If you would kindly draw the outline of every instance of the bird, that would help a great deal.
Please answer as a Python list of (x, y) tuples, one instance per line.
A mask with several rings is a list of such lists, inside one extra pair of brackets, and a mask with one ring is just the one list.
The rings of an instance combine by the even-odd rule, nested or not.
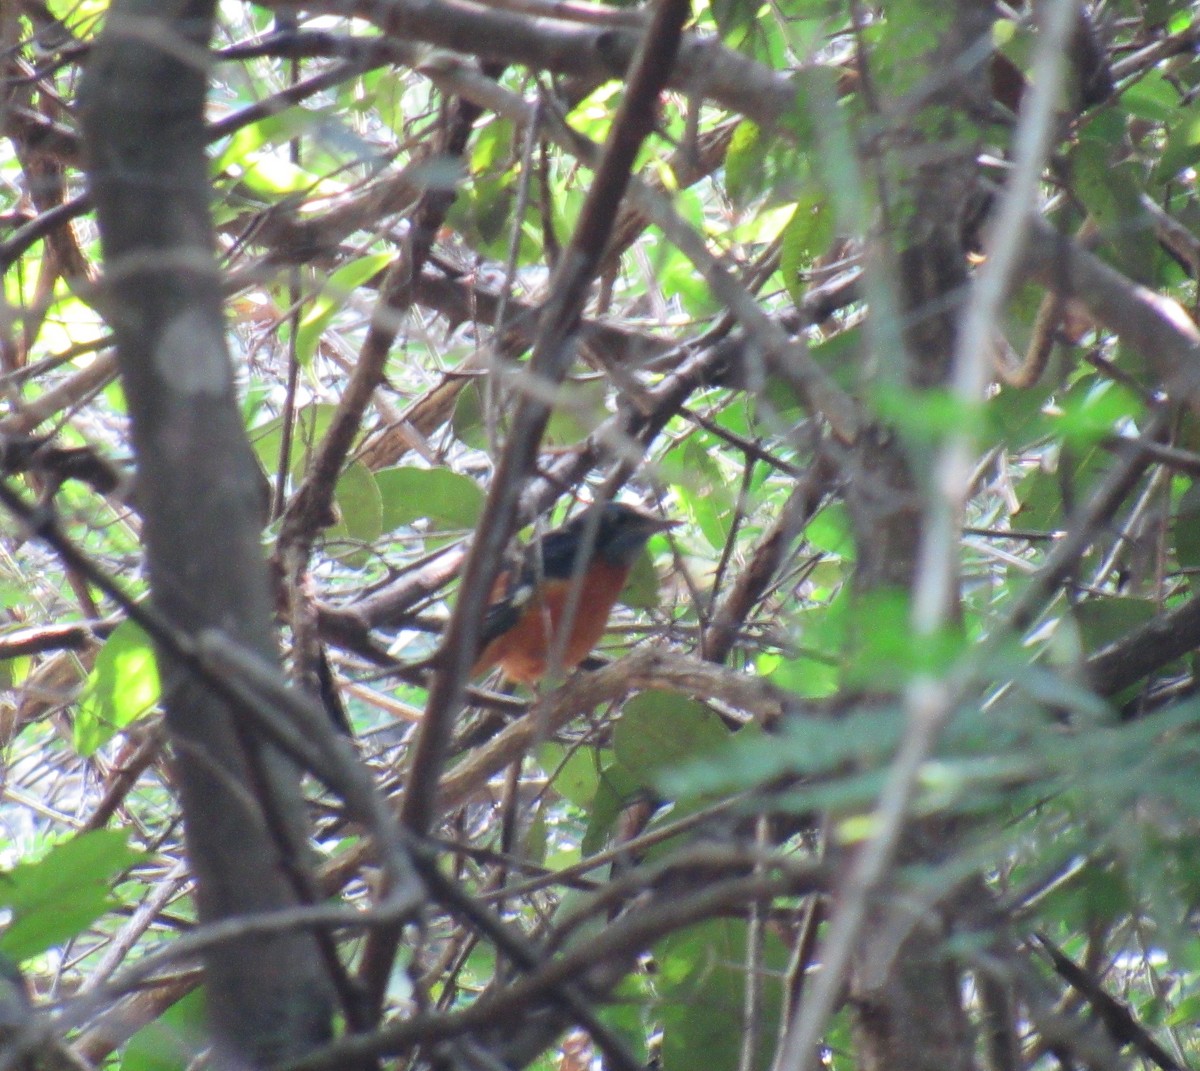
[[(612, 610), (640, 553), (653, 535), (675, 526), (677, 521), (661, 519), (625, 503), (609, 502), (591, 506), (561, 527), (544, 535), (537, 548), (541, 562), (531, 555), (519, 571), (502, 575), (496, 584), (482, 626), (480, 650), (471, 674), (478, 677), (497, 667), (508, 681), (534, 686), (546, 675), (556, 648), (559, 652), (557, 668), (567, 672), (577, 667), (603, 636)], [(580, 586), (565, 642), (558, 638), (575, 585)]]

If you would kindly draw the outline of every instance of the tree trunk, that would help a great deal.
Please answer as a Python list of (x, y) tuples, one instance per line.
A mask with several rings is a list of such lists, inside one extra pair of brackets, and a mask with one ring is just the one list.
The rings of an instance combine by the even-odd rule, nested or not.
[[(910, 35), (915, 53), (905, 56), (885, 46), (875, 50), (871, 58), (896, 76), (879, 80), (893, 94), (879, 104), (891, 125), (879, 166), (890, 233), (880, 243), (894, 250), (903, 354), (877, 353), (881, 376), (905, 391), (938, 388), (947, 382), (954, 347), (956, 327), (968, 279), (964, 231), (976, 193), (978, 138), (973, 117), (987, 113), (985, 65), (992, 18), (990, 5), (974, 0), (943, 0), (934, 4), (901, 3), (888, 13), (897, 28), (887, 42), (901, 50), (907, 43), (903, 26), (922, 24), (928, 33)], [(915, 910), (898, 882), (879, 895), (850, 972), (849, 995), (861, 1071), (965, 1071), (973, 1066), (973, 1040), (961, 997), (961, 973), (944, 948), (953, 903)], [(855, 585), (859, 595), (888, 588), (913, 589), (922, 528), (923, 490), (911, 455), (895, 433), (881, 426), (862, 438), (847, 499), (859, 538)], [(952, 831), (944, 821), (912, 826), (900, 848), (896, 865), (935, 863), (951, 841)]]
[[(242, 427), (224, 335), (220, 280), (213, 253), (203, 115), (214, 4), (207, 0), (116, 0), (93, 51), (80, 96), (91, 186), (97, 207), (105, 264), (102, 306), (116, 335), (118, 360), (132, 422), (138, 465), (137, 486), (154, 606), (184, 635), (216, 627), (263, 658), (277, 660), (270, 585), (259, 541), (264, 506), (258, 470)], [(164, 708), (173, 746), (201, 922), (272, 911), (304, 902), (308, 867), (307, 824), (297, 770), (239, 726), (234, 712), (201, 681), (160, 652)], [(303, 931), (218, 945), (207, 953), (208, 1004), (218, 1062), (223, 1067), (258, 1067), (299, 1055), (330, 1035), (330, 991), (313, 935)]]

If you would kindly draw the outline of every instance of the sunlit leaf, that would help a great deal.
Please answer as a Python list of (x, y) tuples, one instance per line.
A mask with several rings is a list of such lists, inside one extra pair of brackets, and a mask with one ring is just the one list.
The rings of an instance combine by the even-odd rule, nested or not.
[(139, 858), (139, 854), (128, 847), (125, 830), (96, 830), (76, 835), (56, 845), (39, 861), (21, 864), (0, 874), (0, 905), (12, 911), (12, 919), (0, 938), (0, 953), (17, 962), (30, 958), (81, 933), (111, 906), (109, 888), (112, 878)]
[(160, 697), (159, 677), (153, 646), (141, 628), (132, 621), (124, 621), (114, 630), (102, 647), (77, 710), (74, 726), (75, 746), (81, 755), (91, 755), (115, 734), (152, 710)]
[(334, 272), (301, 320), (296, 336), (297, 359), (306, 364), (311, 361), (321, 337), (354, 290), (386, 267), (392, 260), (392, 254), (385, 253), (365, 256), (348, 263)]

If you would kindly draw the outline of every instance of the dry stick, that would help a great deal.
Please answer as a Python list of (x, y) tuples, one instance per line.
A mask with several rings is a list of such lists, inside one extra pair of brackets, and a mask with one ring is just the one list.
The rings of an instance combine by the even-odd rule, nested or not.
[(1165, 1071), (1184, 1071), (1184, 1067), (1160, 1045), (1136, 1019), (1127, 1005), (1117, 1000), (1106, 991), (1100, 981), (1084, 968), (1078, 965), (1047, 937), (1036, 933), (1034, 939), (1052, 964), (1056, 973), (1085, 998), (1113, 1041), (1118, 1046), (1131, 1045), (1143, 1056)]
[[(660, 688), (743, 711), (760, 723), (770, 725), (786, 713), (819, 718), (831, 716), (832, 706), (816, 701), (803, 701), (757, 677), (678, 653), (641, 649), (618, 662), (590, 673), (574, 675), (560, 688), (540, 699), (528, 713), (508, 726), (484, 746), (462, 760), (442, 778), (438, 797), (447, 809), (466, 803), (490, 779), (526, 752), (543, 726), (555, 731), (584, 710), (619, 699), (631, 692)], [(321, 876), (325, 889), (337, 889), (361, 868), (368, 854), (366, 846), (355, 846), (323, 867)]]
[[(872, 817), (872, 834), (852, 862), (819, 954), (822, 966), (779, 1053), (778, 1071), (810, 1071), (817, 1063), (820, 1038), (835, 1007), (874, 894), (887, 878), (908, 816), (921, 767), (960, 700), (969, 679), (961, 671), (938, 680), (921, 674), (905, 689), (907, 728)], [(1075, 0), (1057, 0), (1046, 10), (1034, 60), (1033, 85), (1022, 108), (1014, 138), (1014, 168), (988, 239), (988, 258), (975, 281), (955, 348), (952, 391), (963, 407), (979, 405), (989, 379), (992, 331), (1014, 269), (1050, 143), (1067, 39), (1074, 21)], [(921, 544), (911, 624), (918, 635), (933, 638), (952, 613), (959, 576), (961, 519), (972, 470), (973, 437), (963, 430), (948, 437), (935, 462), (934, 496)]]
[(1018, 270), (1033, 281), (1081, 302), (1095, 320), (1119, 336), (1130, 348), (1140, 353), (1150, 364), (1163, 389), (1171, 399), (1188, 405), (1194, 410), (1200, 409), (1200, 330), (1177, 301), (1135, 283), (1062, 234), (1038, 215), (1030, 215), (1028, 239)]
[(1182, 605), (1158, 617), (1093, 653), (1086, 665), (1088, 683), (1100, 696), (1113, 696), (1162, 667), (1186, 655), (1200, 645), (1200, 598), (1194, 597)]
[(86, 832), (103, 828), (132, 791), (143, 771), (159, 757), (166, 742), (165, 727), (159, 719), (151, 726), (150, 730), (138, 744), (132, 754), (127, 755), (110, 779), (104, 795), (82, 826), (79, 832)]
[[(401, 816), (410, 829), (421, 835), (430, 829), (436, 815), (436, 794), (453, 722), (476, 654), (484, 609), (516, 518), (521, 483), (532, 470), (550, 410), (546, 402), (526, 396), (519, 404), (507, 445), (495, 475), (476, 538), (466, 562), (460, 596), (446, 631), (424, 719), (413, 754)], [(685, 0), (660, 0), (642, 43), (601, 164), (597, 170), (575, 232), (554, 275), (531, 358), (530, 375), (553, 386), (562, 379), (574, 355), (574, 333), (640, 147), (652, 129), (659, 93), (671, 70), (690, 3)]]
[(113, 938), (100, 960), (90, 972), (78, 992), (82, 995), (97, 991), (115, 972), (137, 942), (155, 921), (171, 899), (177, 896), (189, 880), (189, 868), (186, 862), (179, 860), (135, 910), (129, 920)]
[[(484, 3), (431, 4), (426, 0), (269, 0), (263, 5), (272, 9), (299, 7), (307, 13), (359, 17), (380, 29), (414, 55), (409, 65), (418, 67), (430, 55), (429, 45), (562, 74), (607, 79), (624, 77), (630, 91), (643, 37), (634, 29), (595, 28), (552, 18), (533, 18), (492, 9)], [(682, 36), (661, 81), (662, 85), (695, 94), (753, 119), (770, 130), (794, 107), (798, 86), (791, 71), (782, 74), (723, 45), (717, 37), (691, 33)]]
[(740, 573), (732, 588), (716, 609), (704, 638), (701, 652), (706, 660), (723, 662), (736, 642), (739, 630), (752, 608), (763, 596), (789, 552), (794, 541), (821, 503), (828, 488), (828, 477), (819, 461), (798, 479), (788, 500), (772, 525), (762, 536), (747, 567)]

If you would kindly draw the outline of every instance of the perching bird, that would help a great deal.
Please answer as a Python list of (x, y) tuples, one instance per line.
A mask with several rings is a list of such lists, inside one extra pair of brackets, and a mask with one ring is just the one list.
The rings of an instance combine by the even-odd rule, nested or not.
[[(562, 527), (545, 535), (540, 543), (541, 563), (526, 561), (514, 583), (511, 574), (499, 578), (483, 623), (480, 654), (472, 670), (476, 676), (499, 666), (506, 679), (533, 685), (547, 673), (553, 650), (560, 650), (558, 669), (573, 670), (602, 638), (612, 609), (625, 584), (633, 564), (651, 536), (679, 523), (658, 518), (624, 504), (612, 502), (588, 508)], [(564, 643), (558, 636), (574, 583), (580, 586), (569, 634)]]

